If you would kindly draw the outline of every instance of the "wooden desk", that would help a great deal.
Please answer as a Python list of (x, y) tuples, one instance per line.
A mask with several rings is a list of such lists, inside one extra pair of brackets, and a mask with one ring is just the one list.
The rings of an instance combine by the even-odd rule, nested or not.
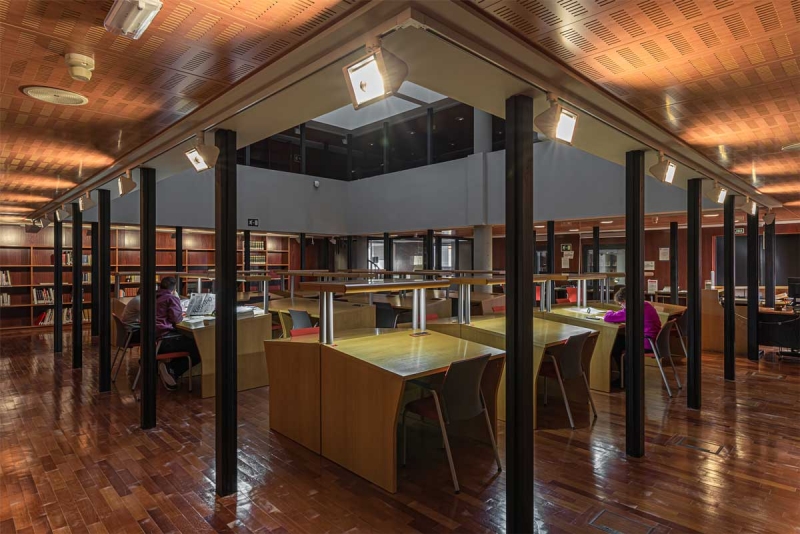
[[(270, 428), (300, 443), (390, 492), (397, 492), (397, 447), (398, 421), (406, 385), (409, 380), (444, 372), (452, 362), (488, 354), (492, 357), (482, 380), (482, 390), (490, 409), (492, 423), (496, 430), (495, 405), (500, 378), (504, 365), (504, 351), (435, 332), (415, 338), (410, 330), (371, 329), (347, 332), (338, 338), (333, 346), (318, 343), (316, 336), (303, 336), (286, 340), (265, 341), (264, 348), (272, 381), (270, 393)], [(485, 428), (476, 418), (475, 435), (486, 436)]]
[[(239, 391), (269, 385), (269, 379), (266, 363), (263, 356), (263, 340), (271, 338), (272, 333), (271, 329), (272, 319), (271, 314), (267, 313), (262, 315), (241, 319), (237, 323), (237, 347), (238, 365), (237, 382)], [(185, 335), (193, 338), (197, 346), (201, 362), (201, 397), (206, 398), (215, 396), (215, 362), (216, 358), (215, 329), (213, 323), (203, 327), (191, 329), (181, 325), (176, 326), (178, 330)]]
[[(451, 335), (457, 335), (463, 339), (505, 350), (506, 332), (506, 316), (488, 316), (477, 318), (469, 324), (462, 324), (448, 323), (444, 321), (435, 321), (429, 324), (429, 328)], [(541, 363), (546, 349), (566, 343), (570, 337), (589, 332), (597, 333), (597, 329), (590, 329), (537, 318), (533, 323), (533, 334), (534, 352), (533, 356), (534, 372), (534, 428), (537, 426), (537, 410), (536, 405), (538, 376)], [(497, 406), (497, 418), (504, 421), (506, 408), (505, 395), (506, 397), (505, 370), (500, 381)], [(585, 391), (585, 387), (581, 383), (579, 388), (568, 388), (568, 395), (571, 400), (588, 402)], [(594, 347), (592, 343), (585, 352), (584, 365), (588, 370)], [(453, 329), (459, 329), (458, 333)]]
[[(365, 304), (334, 301), (333, 306), (336, 331), (340, 332), (357, 328), (372, 328), (376, 327), (375, 318), (375, 307)], [(269, 311), (273, 313), (283, 313), (288, 314), (290, 309), (307, 312), (315, 320), (319, 321), (319, 299), (297, 298), (285, 298), (269, 302)]]

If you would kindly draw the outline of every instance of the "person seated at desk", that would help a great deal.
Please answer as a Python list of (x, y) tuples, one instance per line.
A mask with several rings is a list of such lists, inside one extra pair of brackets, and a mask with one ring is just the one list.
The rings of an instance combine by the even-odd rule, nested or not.
[[(172, 277), (164, 277), (160, 283), (160, 288), (156, 293), (156, 339), (162, 341), (158, 353), (189, 352), (191, 357), (192, 366), (197, 365), (200, 361), (197, 349), (194, 341), (177, 333), (175, 326), (183, 320), (183, 314), (179, 297), (175, 294), (176, 279)], [(158, 368), (161, 381), (168, 390), (175, 390), (177, 386), (176, 378), (181, 376), (189, 368), (185, 358), (178, 358), (167, 362), (160, 362)]]
[[(653, 351), (649, 339), (655, 339), (661, 329), (661, 321), (657, 311), (651, 302), (644, 300), (644, 335), (645, 333), (644, 347), (645, 351)], [(604, 321), (610, 323), (625, 323), (627, 318), (626, 315), (626, 288), (622, 286), (614, 295), (614, 301), (622, 307), (619, 311), (609, 310), (604, 316)], [(621, 359), (622, 355), (625, 350), (625, 335), (618, 335), (612, 349), (612, 357), (616, 364), (618, 369), (621, 369)]]
[(141, 290), (139, 289), (136, 294), (125, 306), (121, 319), (122, 323), (130, 327), (137, 327), (133, 331), (133, 335), (131, 339), (131, 343), (139, 343), (140, 335), (139, 329), (140, 317), (140, 294)]

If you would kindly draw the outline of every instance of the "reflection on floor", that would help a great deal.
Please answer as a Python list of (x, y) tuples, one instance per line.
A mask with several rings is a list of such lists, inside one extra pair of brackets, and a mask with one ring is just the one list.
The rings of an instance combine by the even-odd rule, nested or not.
[[(146, 432), (138, 430), (139, 406), (127, 387), (125, 367), (112, 394), (97, 395), (97, 351), (87, 337), (84, 371), (69, 370), (70, 355), (51, 356), (52, 334), (4, 334), (0, 340), (0, 532), (185, 532), (226, 531), (249, 532), (483, 532), (504, 530), (505, 475), (496, 475), (489, 447), (455, 440), (453, 451), (462, 489), (461, 495), (453, 495), (448, 467), (435, 427), (416, 427), (409, 432), (409, 467), (402, 469), (398, 494), (390, 495), (267, 429), (268, 388), (240, 393), (240, 495), (214, 500), (214, 400), (190, 397), (184, 387), (174, 394), (159, 389), (159, 428)], [(703, 412), (687, 411), (684, 394), (670, 402), (653, 367), (647, 370), (647, 456), (637, 461), (624, 457), (624, 394), (595, 395), (600, 416), (594, 427), (574, 431), (549, 427), (545, 416), (535, 439), (536, 521), (540, 532), (771, 532), (795, 532), (800, 520), (800, 362), (739, 361), (737, 382), (723, 382), (720, 355), (704, 357)], [(136, 357), (126, 364), (128, 381), (134, 376)], [(548, 411), (564, 410), (558, 398), (552, 397)]]

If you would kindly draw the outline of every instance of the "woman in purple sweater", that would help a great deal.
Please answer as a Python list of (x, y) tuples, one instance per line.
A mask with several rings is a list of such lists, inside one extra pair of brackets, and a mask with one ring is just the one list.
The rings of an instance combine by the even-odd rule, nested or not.
[[(657, 311), (650, 302), (645, 301), (644, 310), (644, 330), (645, 338), (644, 345), (645, 351), (651, 351), (652, 349), (648, 338), (652, 339), (656, 338), (661, 328), (661, 321)], [(611, 310), (606, 313), (604, 317), (604, 322), (615, 323), (625, 323), (627, 318), (626, 315), (626, 290), (624, 286), (614, 294), (614, 300), (621, 306), (621, 310), (615, 311)], [(621, 367), (621, 356), (625, 349), (625, 335), (618, 335), (612, 350), (612, 356), (619, 370)]]

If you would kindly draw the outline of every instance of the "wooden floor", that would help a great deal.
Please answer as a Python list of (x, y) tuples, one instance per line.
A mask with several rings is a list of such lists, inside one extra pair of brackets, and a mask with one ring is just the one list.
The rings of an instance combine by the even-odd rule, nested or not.
[[(505, 530), (505, 476), (495, 474), (491, 451), (483, 445), (458, 440), (452, 446), (463, 492), (453, 495), (447, 464), (435, 428), (418, 426), (410, 431), (409, 467), (402, 468), (398, 494), (390, 495), (267, 429), (268, 388), (240, 393), (240, 491), (237, 497), (214, 499), (214, 399), (190, 398), (185, 388), (175, 394), (159, 389), (159, 427), (146, 433), (138, 429), (139, 407), (120, 373), (120, 389), (103, 395), (96, 394), (96, 349), (87, 338), (84, 370), (70, 370), (70, 355), (52, 356), (52, 334), (3, 334), (0, 340), (0, 534), (15, 532), (346, 532), (488, 532)], [(594, 427), (575, 431), (552, 428), (535, 433), (535, 520), (539, 532), (617, 532), (800, 533), (800, 363), (787, 361), (750, 363), (740, 359), (736, 383), (723, 382), (719, 355), (704, 357), (703, 412), (687, 411), (684, 395), (670, 401), (650, 368), (647, 377), (647, 457), (627, 460), (624, 453), (624, 394), (595, 394), (600, 416)], [(554, 397), (548, 411), (564, 410)], [(129, 381), (135, 372), (136, 362), (127, 367)]]

